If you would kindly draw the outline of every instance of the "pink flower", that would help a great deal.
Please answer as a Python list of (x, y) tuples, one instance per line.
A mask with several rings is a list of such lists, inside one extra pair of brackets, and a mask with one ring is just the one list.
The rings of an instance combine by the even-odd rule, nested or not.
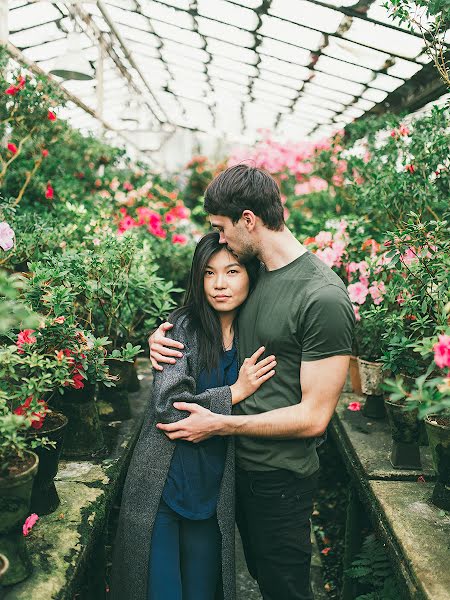
[(434, 359), (437, 366), (442, 369), (450, 367), (450, 335), (440, 335), (437, 343), (433, 347), (434, 355)]
[(36, 342), (36, 337), (31, 335), (35, 330), (30, 329), (26, 329), (24, 330), (19, 332), (16, 344), (18, 349), (18, 353), (23, 354), (24, 352), (22, 348), (24, 344), (31, 344), (35, 342)]
[(315, 237), (316, 243), (319, 248), (323, 248), (323, 247), (328, 245), (331, 244), (332, 240), (332, 232), (320, 231)]
[(402, 124), (400, 126), (398, 131), (401, 136), (405, 136), (409, 135), (410, 131), (409, 131), (408, 127)]
[(352, 305), (354, 310), (355, 318), (357, 322), (361, 320), (361, 316), (359, 310), (360, 312), (360, 306), (356, 305)]
[(321, 554), (322, 554), (326, 556), (327, 556), (331, 550), (331, 547), (326, 547), (321, 550)]
[(412, 174), (414, 173), (416, 169), (414, 165), (413, 164), (409, 164), (405, 166), (405, 171), (407, 171)]
[(48, 120), (53, 121), (55, 121), (57, 119), (56, 115), (53, 111), (49, 110), (47, 116)]
[(38, 514), (34, 513), (29, 516), (28, 516), (23, 525), (23, 536), (27, 536), (34, 526), (39, 519)]
[(93, 238), (93, 240), (92, 241), (94, 246), (98, 246), (102, 243), (101, 242), (99, 238)]
[(42, 155), (44, 158), (48, 156), (49, 152), (47, 149), (43, 149), (42, 151)]
[(63, 324), (65, 322), (65, 318), (64, 316), (60, 316), (54, 319), (54, 323), (61, 324)]
[(361, 403), (357, 401), (353, 402), (351, 402), (347, 407), (348, 410), (356, 412), (361, 410)]
[(186, 245), (188, 241), (188, 237), (186, 235), (182, 234), (173, 234), (172, 239), (172, 243), (175, 244)]
[(0, 222), (0, 247), (5, 251), (10, 250), (14, 245), (14, 239), (15, 235), (13, 230), (6, 221), (2, 221), (4, 222)]
[(123, 183), (123, 187), (125, 191), (130, 191), (134, 189), (132, 184), (128, 181), (127, 181)]
[(130, 216), (131, 215), (127, 215), (119, 222), (118, 233), (121, 234), (128, 230), (129, 229), (138, 225), (137, 221)]
[(369, 287), (369, 291), (372, 297), (373, 301), (375, 305), (380, 305), (383, 300), (384, 295), (386, 291), (385, 287), (384, 282), (380, 281), (381, 282), (373, 282), (373, 284)]
[(7, 146), (7, 148), (13, 155), (17, 153), (18, 149), (16, 145), (17, 144), (12, 143), (8, 143)]
[(366, 300), (368, 292), (369, 292), (368, 287), (361, 282), (356, 282), (358, 283), (350, 284), (347, 288), (351, 302), (362, 305)]
[(5, 94), (13, 96), (19, 91), (19, 90), (20, 89), (13, 85), (11, 85), (5, 90)]

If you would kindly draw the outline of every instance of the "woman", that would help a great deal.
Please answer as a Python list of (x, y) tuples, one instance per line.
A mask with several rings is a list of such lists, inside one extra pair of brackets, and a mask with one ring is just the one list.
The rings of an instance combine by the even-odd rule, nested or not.
[(239, 308), (246, 299), (257, 274), (259, 263), (241, 264), (219, 241), (219, 233), (213, 232), (204, 236), (196, 246), (184, 306), (172, 315), (173, 328), (169, 335), (185, 345), (183, 357), (160, 372), (155, 372), (152, 400), (147, 410), (142, 431), (133, 454), (124, 488), (114, 554), (112, 596), (114, 600), (212, 600), (221, 587), (224, 600), (234, 600), (234, 450), (232, 440), (216, 436), (197, 444), (184, 441), (173, 442), (155, 427), (158, 422), (173, 422), (187, 416), (186, 412), (176, 410), (172, 404), (177, 401), (194, 402), (220, 414), (230, 414), (232, 406), (249, 396), (274, 374), (275, 356), (257, 362), (265, 348), (260, 348), (242, 365), (238, 377), (237, 336), (234, 326)]

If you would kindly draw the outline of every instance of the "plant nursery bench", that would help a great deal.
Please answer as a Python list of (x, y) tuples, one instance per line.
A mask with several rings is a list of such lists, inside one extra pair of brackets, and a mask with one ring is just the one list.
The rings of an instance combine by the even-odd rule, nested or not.
[[(82, 600), (102, 600), (105, 596), (105, 542), (109, 513), (117, 496), (121, 491), (131, 455), (141, 427), (144, 409), (150, 395), (151, 373), (149, 360), (141, 359), (139, 363), (139, 373), (142, 378), (140, 391), (130, 394), (132, 418), (125, 421), (117, 421), (105, 424), (105, 434), (108, 441), (109, 453), (105, 459), (93, 461), (61, 461), (55, 483), (62, 503), (52, 514), (41, 517), (27, 540), (34, 571), (29, 578), (19, 584), (0, 590), (0, 600), (71, 600), (76, 597)], [(78, 595), (77, 591), (86, 578), (89, 582), (89, 593)]]
[[(387, 550), (396, 577), (400, 585), (402, 596), (405, 600), (450, 600), (450, 514), (438, 509), (430, 501), (435, 479), (429, 447), (421, 446), (422, 470), (394, 470), (389, 460), (391, 441), (389, 425), (385, 419), (377, 420), (365, 417), (361, 411), (353, 412), (347, 409), (348, 404), (362, 398), (354, 394), (343, 393), (330, 426), (330, 431), (340, 452), (351, 479), (346, 529), (344, 568), (348, 568), (361, 547), (363, 516), (368, 515), (375, 531)], [(345, 576), (341, 600), (354, 600), (353, 582)]]

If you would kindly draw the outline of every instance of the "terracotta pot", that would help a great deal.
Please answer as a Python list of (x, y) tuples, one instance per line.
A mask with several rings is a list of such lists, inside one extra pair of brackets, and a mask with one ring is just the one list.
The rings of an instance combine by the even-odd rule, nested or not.
[(131, 418), (131, 410), (129, 400), (129, 387), (132, 374), (133, 363), (112, 359), (108, 361), (110, 374), (114, 375), (117, 379), (114, 387), (110, 387), (100, 384), (99, 389), (99, 399), (108, 404), (113, 409), (101, 415), (103, 419), (110, 420), (126, 420)]
[(23, 534), (22, 527), (26, 519), (30, 514), (30, 505), (33, 481), (37, 472), (39, 460), (37, 455), (33, 452), (25, 452), (22, 469), (16, 474), (0, 478), (0, 554), (4, 555), (9, 563), (9, 567), (2, 577), (2, 585), (12, 585), (24, 580), (30, 575), (32, 568)]
[(63, 395), (57, 395), (49, 403), (52, 408), (64, 414), (68, 419), (62, 451), (62, 458), (79, 459), (89, 459), (104, 456), (106, 451), (103, 433), (100, 422), (96, 402), (96, 385), (86, 383), (83, 389), (66, 388)]
[(436, 472), (437, 478), (432, 497), (432, 502), (438, 507), (444, 510), (450, 511), (450, 417), (444, 417), (437, 415), (430, 415), (425, 420), (429, 442), (432, 454), (434, 468)]
[(54, 482), (54, 478), (58, 471), (58, 464), (62, 449), (65, 431), (68, 423), (68, 419), (64, 414), (53, 411), (46, 415), (43, 427), (39, 430), (30, 429), (27, 433), (27, 439), (31, 441), (40, 437), (47, 437), (50, 441), (54, 442), (54, 447), (50, 446), (36, 448), (35, 451), (39, 458), (39, 467), (33, 485), (31, 501), (31, 512), (40, 515), (50, 514), (59, 506), (60, 500)]
[(362, 395), (361, 381), (358, 362), (356, 356), (351, 356), (350, 358), (349, 371), (351, 384), (353, 392), (359, 395)]
[(381, 385), (384, 379), (384, 375), (382, 371), (382, 363), (378, 362), (372, 362), (364, 360), (359, 357), (357, 359), (361, 381), (361, 385), (362, 393), (366, 395), (374, 395), (378, 396), (382, 395)]
[(418, 418), (418, 410), (408, 411), (404, 411), (404, 405), (387, 400), (384, 401), (390, 426), (393, 443), (390, 457), (391, 463), (394, 468), (403, 469), (421, 469), (421, 463), (419, 442), (420, 436), (420, 424)]

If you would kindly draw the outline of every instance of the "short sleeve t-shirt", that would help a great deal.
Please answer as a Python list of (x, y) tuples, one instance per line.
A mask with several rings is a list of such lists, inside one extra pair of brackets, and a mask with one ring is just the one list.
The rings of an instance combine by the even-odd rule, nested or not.
[[(355, 319), (353, 309), (344, 283), (333, 271), (312, 253), (308, 251), (284, 267), (271, 271), (262, 270), (258, 283), (241, 310), (239, 317), (239, 363), (249, 357), (261, 346), (266, 346), (264, 357), (274, 353), (277, 361), (276, 374), (266, 382), (251, 396), (234, 407), (233, 413), (251, 415), (297, 404), (301, 401), (300, 368), (301, 361), (314, 361), (333, 356), (351, 354)], [(295, 472), (299, 477), (307, 477), (318, 469), (319, 464), (316, 448), (316, 438), (288, 439), (281, 440), (256, 437), (238, 436), (236, 440), (237, 465), (244, 470), (264, 470), (285, 469)]]

